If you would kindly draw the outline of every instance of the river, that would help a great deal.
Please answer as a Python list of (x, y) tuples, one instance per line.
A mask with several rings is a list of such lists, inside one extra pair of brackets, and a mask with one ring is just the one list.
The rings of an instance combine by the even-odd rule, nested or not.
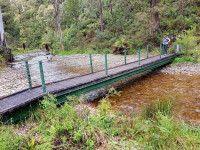
[[(120, 90), (121, 92), (120, 96), (113, 96), (109, 99), (112, 103), (113, 107), (121, 111), (126, 114), (133, 114), (139, 112), (143, 106), (159, 99), (164, 99), (168, 98), (172, 99), (173, 106), (172, 110), (173, 114), (176, 118), (180, 118), (188, 122), (194, 122), (200, 125), (200, 75), (197, 74), (195, 75), (171, 74), (159, 73), (146, 74), (147, 75), (128, 85)], [(96, 106), (98, 105), (98, 102), (94, 102), (93, 105)]]

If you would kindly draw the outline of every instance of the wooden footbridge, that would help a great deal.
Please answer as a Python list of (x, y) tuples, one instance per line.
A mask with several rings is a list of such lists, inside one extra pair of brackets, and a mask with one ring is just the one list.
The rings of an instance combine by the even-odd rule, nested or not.
[[(171, 54), (163, 55), (159, 55), (140, 60), (140, 56), (138, 61), (126, 64), (112, 68), (107, 69), (107, 65), (105, 65), (105, 71), (100, 71), (93, 73), (56, 82), (53, 82), (45, 85), (43, 80), (43, 85), (35, 87), (31, 87), (22, 91), (6, 96), (0, 98), (0, 110), (1, 120), (5, 122), (16, 121), (26, 116), (37, 106), (40, 99), (41, 101), (46, 94), (47, 93), (55, 94), (59, 104), (66, 101), (66, 97), (72, 95), (77, 95), (99, 88), (110, 84), (125, 78), (145, 72), (149, 70), (155, 69), (159, 67), (167, 64), (173, 61), (177, 54)], [(41, 78), (43, 78), (42, 73), (42, 68), (40, 68), (41, 74)], [(107, 57), (104, 58), (107, 60)]]

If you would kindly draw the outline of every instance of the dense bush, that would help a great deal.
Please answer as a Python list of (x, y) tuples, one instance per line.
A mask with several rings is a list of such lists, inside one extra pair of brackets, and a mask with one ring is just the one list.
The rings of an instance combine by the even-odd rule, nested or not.
[[(159, 15), (159, 30), (155, 32), (153, 30), (154, 26), (153, 15), (153, 7), (151, 1), (125, 0), (127, 1), (116, 0), (116, 2), (108, 1), (102, 1), (104, 24), (105, 31), (102, 33), (100, 30), (100, 17), (98, 1), (82, 0), (83, 1), (77, 0), (74, 1), (70, 0), (64, 0), (59, 3), (60, 13), (60, 21), (63, 34), (63, 38), (65, 50), (69, 51), (75, 48), (89, 49), (91, 48), (96, 50), (101, 49), (110, 48), (117, 43), (123, 38), (126, 42), (130, 43), (130, 49), (138, 49), (139, 47), (144, 48), (148, 43), (152, 47), (158, 47), (162, 40), (163, 35), (167, 35), (171, 37), (172, 33), (180, 33), (184, 29), (189, 30), (193, 27), (198, 27), (200, 22), (199, 15), (199, 6), (197, 0), (184, 1), (183, 8), (183, 14), (180, 16), (179, 3), (180, 2), (172, 0), (168, 1), (165, 0), (159, 1), (159, 5), (155, 8)], [(28, 0), (30, 1), (22, 0), (18, 2), (10, 1), (0, 0), (0, 4), (2, 5), (3, 17), (5, 24), (5, 29), (8, 43), (16, 48), (20, 47), (24, 42), (29, 49), (43, 48), (46, 43), (53, 49), (60, 50), (59, 42), (59, 36), (53, 3), (47, 0), (40, 1)], [(23, 5), (24, 12), (21, 7), (16, 7)], [(194, 39), (189, 39), (186, 41), (190, 41)]]

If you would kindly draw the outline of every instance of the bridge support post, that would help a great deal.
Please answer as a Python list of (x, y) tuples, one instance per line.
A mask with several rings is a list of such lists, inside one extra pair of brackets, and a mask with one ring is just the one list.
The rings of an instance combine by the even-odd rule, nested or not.
[(149, 45), (147, 45), (147, 58), (149, 58)]
[(44, 77), (43, 66), (41, 61), (39, 61), (39, 65), (41, 78), (42, 84), (43, 93), (46, 93), (45, 81)]
[(126, 47), (124, 50), (124, 64), (126, 64)]
[(105, 53), (105, 70), (107, 76), (108, 74), (108, 70), (107, 57), (107, 53)]
[(162, 44), (162, 52), (165, 53), (164, 46), (164, 44)]
[(25, 63), (27, 76), (28, 81), (29, 85), (29, 89), (32, 90), (32, 85), (30, 73), (28, 62), (26, 59)]
[(93, 55), (89, 54), (90, 60), (90, 68), (92, 74), (93, 72), (93, 67), (92, 60), (92, 56)]
[(140, 54), (140, 47), (138, 50), (138, 53), (139, 65), (141, 64), (140, 61), (141, 61)]
[(174, 53), (176, 53), (176, 51), (177, 45), (174, 45)]
[(160, 43), (160, 57), (161, 59), (162, 51), (162, 45)]

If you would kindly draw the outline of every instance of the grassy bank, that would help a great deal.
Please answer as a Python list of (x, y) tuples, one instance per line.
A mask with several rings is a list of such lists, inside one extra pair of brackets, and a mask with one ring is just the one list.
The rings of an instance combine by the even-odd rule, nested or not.
[(6, 60), (4, 56), (0, 55), (0, 72), (2, 68), (6, 66)]
[[(187, 125), (182, 122), (177, 122), (171, 115), (172, 102), (168, 99), (156, 102), (145, 107), (140, 115), (129, 117), (115, 110), (113, 110), (109, 101), (109, 96), (106, 96), (106, 98), (102, 99), (96, 111), (91, 111), (85, 107), (83, 108), (78, 99), (73, 97), (70, 98), (70, 103), (66, 103), (62, 106), (58, 108), (55, 104), (55, 98), (51, 95), (45, 97), (41, 104), (42, 109), (40, 109), (24, 122), (13, 125), (6, 126), (2, 125), (0, 128), (0, 146), (2, 150), (28, 149), (36, 149), (40, 150), (47, 149), (45, 150), (52, 149), (56, 150), (59, 149), (135, 149), (180, 149), (200, 149), (200, 128)], [(116, 94), (118, 93), (111, 91), (109, 95)]]
[(22, 48), (19, 48), (12, 50), (12, 54), (15, 55), (19, 55), (20, 54), (34, 52), (39, 51), (39, 49), (25, 49), (25, 50)]

